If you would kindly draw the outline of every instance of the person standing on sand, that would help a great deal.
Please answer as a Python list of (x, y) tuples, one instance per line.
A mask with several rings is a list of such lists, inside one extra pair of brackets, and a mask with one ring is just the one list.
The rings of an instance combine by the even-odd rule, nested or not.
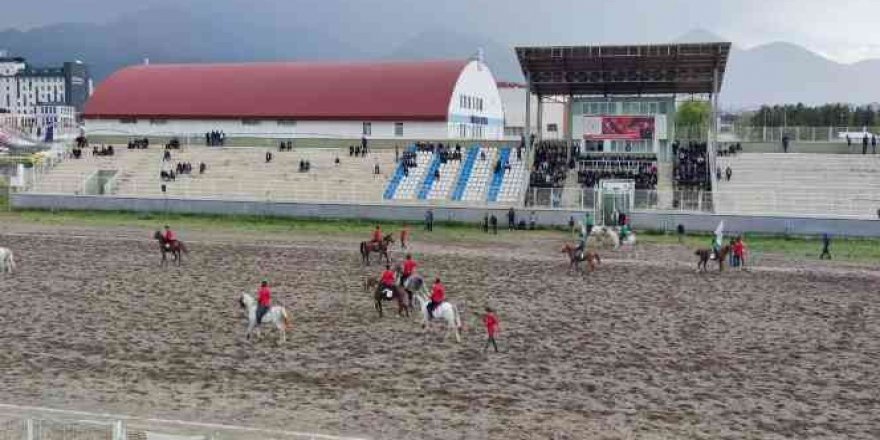
[(408, 226), (405, 222), (400, 233), (400, 244), (402, 249), (407, 249), (407, 241), (409, 237), (409, 228)]
[(832, 259), (830, 251), (831, 238), (829, 233), (824, 233), (822, 237), (822, 241), (823, 245), (821, 254), (820, 255), (820, 260), (825, 259), (831, 260)]
[(499, 329), (499, 321), (493, 309), (486, 307), (485, 310), (485, 314), (483, 317), (483, 321), (487, 331), (488, 338), (484, 347), (483, 352), (484, 352), (488, 349), (490, 342), (496, 353), (499, 352), (495, 338)]

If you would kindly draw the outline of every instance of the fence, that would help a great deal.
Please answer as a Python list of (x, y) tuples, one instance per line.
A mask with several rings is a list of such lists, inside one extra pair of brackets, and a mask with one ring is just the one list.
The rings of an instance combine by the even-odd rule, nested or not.
[(206, 440), (261, 440), (265, 439), (288, 440), (365, 440), (360, 438), (292, 431), (255, 428), (221, 424), (147, 418), (116, 414), (92, 413), (80, 411), (20, 406), (0, 403), (0, 440)]
[[(858, 127), (836, 126), (813, 127), (805, 126), (792, 126), (784, 127), (735, 125), (732, 132), (740, 142), (781, 142), (784, 136), (788, 136), (791, 142), (818, 142), (831, 143), (845, 142), (845, 133), (880, 133), (880, 127)], [(854, 143), (861, 142), (861, 139), (852, 138)]]
[[(633, 195), (632, 210), (655, 210), (701, 212), (713, 212), (712, 193), (705, 191), (683, 190), (636, 190)], [(528, 189), (526, 193), (525, 206), (530, 207), (584, 210), (594, 210), (598, 201), (598, 193), (595, 189), (573, 188), (533, 188)]]

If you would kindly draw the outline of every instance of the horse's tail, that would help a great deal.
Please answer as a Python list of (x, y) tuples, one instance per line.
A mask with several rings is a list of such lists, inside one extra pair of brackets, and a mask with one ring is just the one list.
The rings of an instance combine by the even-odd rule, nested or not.
[(188, 249), (184, 242), (178, 241), (178, 243), (180, 251), (184, 253), (185, 254), (189, 254)]
[(9, 250), (7, 259), (8, 261), (8, 272), (13, 274), (14, 270), (15, 272), (16, 266), (14, 258), (14, 254), (10, 251)]
[(367, 253), (367, 243), (365, 242), (361, 242), (360, 245), (360, 252), (363, 258)]
[(288, 330), (293, 327), (288, 313), (286, 309), (287, 308), (281, 307), (281, 313), (283, 321), (284, 321), (285, 329)]

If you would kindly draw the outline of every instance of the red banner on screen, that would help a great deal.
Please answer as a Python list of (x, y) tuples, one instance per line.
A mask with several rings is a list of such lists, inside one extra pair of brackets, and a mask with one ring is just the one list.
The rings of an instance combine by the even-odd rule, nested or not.
[(622, 116), (617, 116), (613, 117), (601, 117), (601, 134), (591, 133), (585, 133), (584, 138), (590, 140), (615, 140), (619, 139), (624, 140), (648, 140), (653, 139), (655, 130), (655, 124), (654, 117)]

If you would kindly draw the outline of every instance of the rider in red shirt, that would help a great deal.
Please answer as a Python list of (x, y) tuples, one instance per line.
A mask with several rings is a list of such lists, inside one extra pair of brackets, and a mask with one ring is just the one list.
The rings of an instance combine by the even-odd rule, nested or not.
[(745, 246), (742, 237), (737, 237), (733, 245), (733, 249), (732, 249), (735, 259), (737, 267), (741, 267), (745, 265), (744, 260)]
[(395, 285), (396, 275), (394, 271), (392, 271), (390, 265), (386, 265), (386, 268), (381, 275), (381, 282), (383, 286), (388, 287), (392, 287)]
[(495, 339), (495, 335), (497, 334), (499, 326), (499, 321), (493, 310), (489, 307), (485, 308), (486, 313), (483, 318), (483, 321), (486, 327), (488, 338), (483, 350), (485, 352), (491, 342), (497, 354), (498, 348)]
[(445, 301), (445, 286), (441, 282), (440, 278), (437, 277), (432, 288), (431, 301), (427, 306), (428, 320), (432, 319), (433, 310)]
[(386, 269), (382, 273), (380, 277), (380, 282), (378, 288), (379, 292), (384, 292), (387, 288), (393, 292), (395, 288), (396, 277), (396, 273), (392, 270), (390, 265), (386, 265)]
[(383, 234), (380, 225), (377, 225), (374, 231), (373, 230), (372, 241), (373, 243), (378, 244), (382, 242), (383, 238)]
[(271, 305), (271, 291), (268, 285), (268, 281), (264, 279), (261, 283), (261, 285), (258, 291), (258, 306), (256, 314), (256, 324), (259, 325), (262, 318), (265, 314), (270, 309)]
[(165, 229), (164, 238), (166, 243), (166, 247), (171, 248), (177, 242), (176, 235), (170, 228), (167, 224), (164, 228)]
[(408, 278), (414, 274), (417, 267), (418, 266), (415, 260), (413, 260), (411, 254), (407, 254), (406, 259), (403, 264), (401, 279), (401, 285), (405, 285)]

